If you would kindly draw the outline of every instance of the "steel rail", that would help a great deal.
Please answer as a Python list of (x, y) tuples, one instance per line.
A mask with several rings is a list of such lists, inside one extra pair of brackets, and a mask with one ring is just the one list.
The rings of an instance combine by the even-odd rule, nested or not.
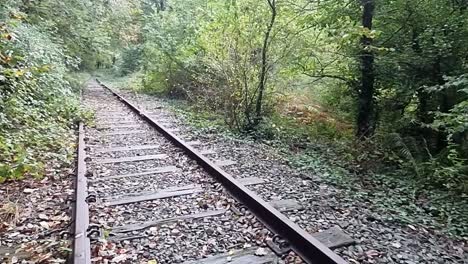
[(77, 172), (75, 186), (75, 197), (74, 220), (75, 218), (74, 229), (73, 254), (73, 264), (91, 264), (91, 259), (90, 240), (88, 236), (89, 218), (89, 208), (86, 200), (88, 195), (87, 187), (86, 168), (85, 158), (86, 158), (85, 150), (84, 129), (83, 123), (80, 122), (79, 126), (78, 147), (77, 168)]
[(210, 174), (223, 184), (230, 194), (243, 204), (268, 228), (272, 231), (288, 241), (295, 253), (299, 255), (304, 261), (310, 264), (343, 264), (347, 262), (304, 230), (290, 220), (284, 215), (274, 208), (255, 193), (251, 191), (194, 148), (165, 128), (155, 120), (147, 115), (146, 112), (140, 110), (132, 103), (121, 95), (98, 80), (97, 81), (100, 85), (107, 89), (134, 112), (147, 122), (174, 144), (182, 149)]

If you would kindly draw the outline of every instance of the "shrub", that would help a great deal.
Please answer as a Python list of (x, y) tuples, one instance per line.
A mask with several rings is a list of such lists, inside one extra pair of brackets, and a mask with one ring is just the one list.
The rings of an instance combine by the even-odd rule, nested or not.
[(72, 137), (74, 132), (70, 129), (79, 117), (77, 96), (72, 91), (71, 85), (67, 80), (67, 66), (77, 62), (67, 58), (62, 47), (50, 41), (51, 37), (31, 25), (24, 24), (17, 20), (13, 20), (9, 23), (0, 26), (0, 150), (0, 182), (9, 179), (18, 179), (28, 176), (42, 177), (46, 165), (54, 167), (69, 162), (72, 156), (74, 145), (69, 143)]

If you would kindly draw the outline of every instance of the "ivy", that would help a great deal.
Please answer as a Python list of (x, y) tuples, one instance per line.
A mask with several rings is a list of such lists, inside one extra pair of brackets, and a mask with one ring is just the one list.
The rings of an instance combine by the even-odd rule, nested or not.
[(68, 51), (67, 47), (41, 25), (28, 22), (33, 18), (17, 9), (10, 2), (7, 11), (4, 4), (0, 10), (7, 12), (0, 15), (5, 18), (0, 24), (0, 182), (7, 180), (18, 180), (27, 177), (41, 178), (55, 168), (63, 167), (73, 162), (74, 144), (74, 127), (77, 121), (82, 118), (78, 97), (76, 92), (78, 87), (74, 87), (72, 72), (79, 63), (79, 59), (67, 56)]

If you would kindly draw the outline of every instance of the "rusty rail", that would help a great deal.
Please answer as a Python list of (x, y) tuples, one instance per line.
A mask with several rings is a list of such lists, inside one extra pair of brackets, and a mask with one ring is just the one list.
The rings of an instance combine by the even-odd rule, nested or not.
[(84, 128), (83, 123), (80, 122), (79, 127), (78, 147), (77, 168), (77, 172), (75, 186), (75, 197), (74, 220), (75, 218), (74, 229), (73, 254), (73, 264), (91, 264), (90, 240), (88, 236), (89, 218), (89, 208), (86, 199), (88, 195), (87, 189), (86, 166), (85, 160), (86, 156), (85, 151)]
[(306, 262), (312, 264), (343, 264), (347, 262), (317, 240), (304, 230), (290, 220), (284, 215), (274, 208), (261, 198), (236, 180), (230, 175), (199, 152), (174, 134), (165, 128), (155, 120), (147, 115), (144, 111), (139, 110), (136, 106), (112, 89), (97, 80), (100, 85), (107, 89), (132, 110), (174, 144), (184, 150), (188, 155), (199, 163), (205, 170), (222, 183), (232, 196), (242, 203), (268, 228), (288, 241), (295, 252)]

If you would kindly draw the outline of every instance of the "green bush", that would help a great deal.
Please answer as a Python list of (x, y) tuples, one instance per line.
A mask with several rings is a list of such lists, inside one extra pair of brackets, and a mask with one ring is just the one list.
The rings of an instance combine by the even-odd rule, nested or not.
[(19, 20), (13, 19), (8, 24), (0, 25), (0, 182), (9, 179), (20, 179), (26, 176), (42, 177), (46, 167), (59, 167), (71, 161), (74, 150), (73, 137), (74, 133), (71, 129), (79, 118), (79, 102), (76, 95), (72, 91), (72, 84), (67, 80), (68, 72), (67, 65), (73, 64), (77, 62), (66, 57), (62, 47), (50, 41), (51, 36), (30, 25), (23, 23)]
[(121, 76), (124, 76), (135, 72), (139, 70), (141, 63), (141, 56), (142, 52), (140, 46), (131, 46), (126, 48), (121, 52), (121, 53), (116, 65), (117, 71)]

